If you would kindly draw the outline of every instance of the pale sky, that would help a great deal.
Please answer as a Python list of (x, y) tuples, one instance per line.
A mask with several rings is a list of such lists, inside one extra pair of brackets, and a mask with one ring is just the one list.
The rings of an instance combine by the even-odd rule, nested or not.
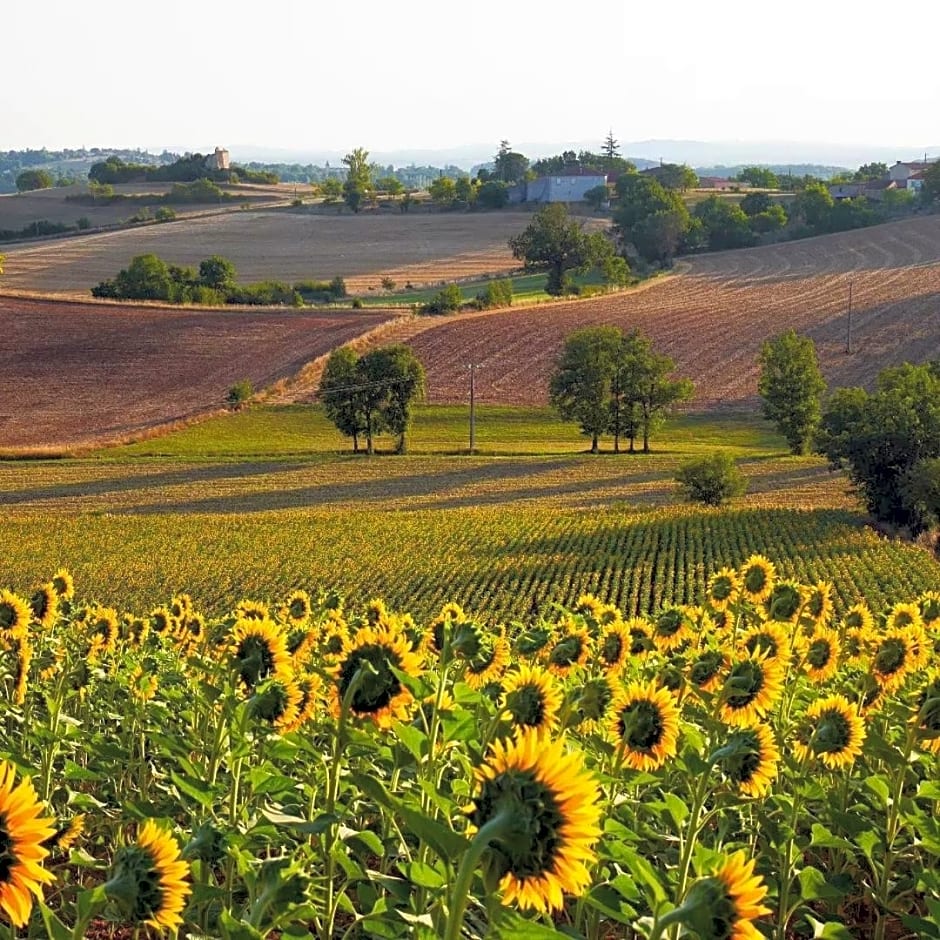
[(47, 0), (38, 5), (7, 0), (0, 5), (0, 149), (100, 146), (210, 150), (217, 145), (249, 144), (294, 150), (351, 150), (444, 149), (462, 144), (596, 139), (598, 147), (609, 127), (621, 142), (657, 138), (714, 141), (813, 141), (840, 144), (904, 145), (914, 154), (940, 141), (940, 77), (934, 45), (940, 23), (940, 3), (916, 0), (894, 6), (842, 0), (730, 0), (714, 3), (591, 0), (579, 3), (423, 0), (395, 3), (360, 0), (268, 0), (248, 5), (180, 0), (154, 2)]

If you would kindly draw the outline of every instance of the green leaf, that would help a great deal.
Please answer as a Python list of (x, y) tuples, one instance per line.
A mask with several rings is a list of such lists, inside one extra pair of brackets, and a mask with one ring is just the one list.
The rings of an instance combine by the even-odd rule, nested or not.
[(620, 895), (610, 885), (596, 885), (583, 899), (585, 904), (599, 911), (608, 918), (618, 923), (628, 925), (632, 923), (636, 916), (636, 910), (624, 901)]
[(881, 776), (871, 776), (864, 779), (865, 786), (880, 799), (882, 807), (887, 808), (890, 797), (890, 792), (888, 782)]
[(855, 940), (853, 934), (842, 924), (838, 922), (822, 922), (817, 920), (810, 915), (806, 915), (806, 920), (813, 929), (813, 938), (828, 938), (828, 940)]
[(914, 916), (902, 916), (901, 919), (903, 925), (914, 933), (916, 937), (926, 940), (937, 940), (940, 936), (940, 925), (934, 920), (928, 920)]
[(823, 872), (812, 866), (808, 866), (799, 872), (799, 880), (801, 888), (801, 896), (804, 901), (817, 900), (841, 900), (847, 892), (829, 882)]
[(395, 722), (394, 727), (395, 735), (419, 764), (424, 759), (427, 749), (427, 736), (419, 729), (411, 725), (407, 725), (400, 722)]
[(668, 792), (663, 795), (663, 800), (677, 828), (681, 828), (685, 820), (689, 814), (689, 810), (685, 803), (674, 793)]
[(869, 861), (873, 860), (874, 854), (874, 849), (883, 844), (882, 837), (872, 830), (868, 830), (859, 834), (856, 838), (856, 842), (862, 850)]
[(213, 802), (213, 794), (204, 784), (197, 780), (183, 776), (175, 772), (171, 772), (171, 778), (176, 786), (181, 792), (195, 801), (201, 806), (206, 809), (211, 809)]
[(503, 908), (496, 924), (492, 925), (494, 936), (499, 940), (557, 940), (559, 932), (552, 928), (524, 918), (513, 910), (507, 908)]
[(833, 835), (828, 828), (818, 823), (814, 823), (811, 828), (812, 838), (810, 845), (816, 847), (839, 849), (852, 852), (854, 848), (852, 844), (843, 838)]
[(358, 831), (341, 827), (339, 833), (340, 839), (354, 850), (357, 855), (372, 855), (381, 858), (385, 853), (385, 848), (379, 836), (375, 833), (369, 830)]
[(441, 888), (446, 882), (446, 878), (434, 867), (419, 861), (408, 863), (399, 863), (398, 867), (409, 881), (421, 887), (432, 889)]
[(940, 800), (940, 784), (933, 781), (925, 780), (919, 786), (916, 795), (917, 797), (932, 800)]
[(658, 874), (651, 864), (642, 856), (631, 848), (622, 845), (619, 859), (629, 870), (636, 880), (645, 885), (652, 891), (654, 900), (658, 904), (667, 900), (667, 895)]
[(72, 931), (48, 908), (44, 902), (39, 901), (39, 908), (46, 931), (49, 940), (72, 940)]
[(227, 910), (223, 910), (219, 917), (219, 925), (221, 929), (223, 940), (263, 940), (263, 935), (247, 922), (237, 919)]

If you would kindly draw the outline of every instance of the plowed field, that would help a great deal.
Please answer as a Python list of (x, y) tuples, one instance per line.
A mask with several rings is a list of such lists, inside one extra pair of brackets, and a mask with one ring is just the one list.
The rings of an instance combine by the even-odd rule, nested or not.
[(5, 337), (0, 352), (0, 448), (41, 449), (129, 438), (148, 429), (220, 408), (229, 387), (247, 377), (259, 388), (293, 374), (305, 363), (396, 315), (387, 311), (319, 313), (233, 310), (205, 311), (27, 301), (0, 297), (0, 332)]
[[(401, 326), (401, 337), (412, 346), (427, 368), (430, 401), (444, 403), (464, 402), (468, 394), (468, 362), (477, 362), (476, 389), (480, 402), (538, 404), (546, 402), (548, 379), (567, 333), (583, 325), (614, 324), (627, 330), (637, 327), (652, 338), (657, 348), (676, 359), (678, 372), (695, 380), (697, 406), (739, 405), (757, 396), (758, 356), (762, 341), (791, 327), (810, 336), (815, 342), (824, 375), (831, 386), (869, 384), (885, 365), (940, 357), (940, 216), (931, 216), (832, 236), (694, 258), (686, 273), (626, 294), (560, 304), (466, 315)], [(850, 287), (852, 295), (852, 353), (846, 351)], [(382, 337), (382, 343), (394, 340), (392, 332)]]

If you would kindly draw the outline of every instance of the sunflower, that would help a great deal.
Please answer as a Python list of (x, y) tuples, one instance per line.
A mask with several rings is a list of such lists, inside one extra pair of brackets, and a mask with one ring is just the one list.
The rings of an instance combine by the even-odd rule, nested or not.
[[(267, 604), (249, 599), (242, 599), (237, 604), (233, 612), (233, 616), (236, 621), (245, 620), (269, 620), (270, 616)], [(181, 614), (174, 614), (179, 617)]]
[(374, 628), (388, 623), (388, 611), (385, 602), (380, 599), (376, 598), (368, 601), (364, 612), (366, 623)]
[(832, 678), (838, 669), (840, 652), (840, 647), (837, 632), (826, 628), (817, 628), (813, 636), (801, 640), (800, 645), (802, 653), (802, 668), (814, 684), (821, 684)]
[(177, 644), (181, 651), (190, 653), (197, 649), (206, 637), (206, 624), (205, 617), (201, 613), (190, 611), (179, 621), (174, 635)]
[(509, 645), (503, 630), (496, 635), (484, 635), (477, 629), (479, 639), (472, 654), (465, 657), (466, 661), (464, 680), (472, 689), (481, 690), (490, 684), (498, 682), (509, 662), (510, 656)]
[(56, 820), (56, 826), (51, 836), (42, 844), (51, 852), (67, 853), (78, 842), (85, 830), (85, 814), (77, 814), (66, 820)]
[(292, 627), (302, 627), (308, 622), (312, 612), (312, 606), (309, 594), (303, 590), (295, 590), (286, 600), (283, 611), (283, 617)]
[(565, 677), (586, 664), (592, 650), (592, 641), (587, 629), (571, 620), (566, 620), (555, 631), (541, 653), (541, 658), (551, 672), (560, 677)]
[(12, 642), (15, 655), (14, 686), (13, 703), (20, 706), (25, 702), (30, 666), (33, 656), (33, 648), (28, 637), (19, 637)]
[(706, 649), (694, 660), (689, 665), (686, 673), (689, 683), (700, 692), (709, 693), (713, 692), (720, 686), (722, 679), (721, 673), (727, 665), (727, 656), (718, 649)]
[(148, 820), (140, 830), (136, 843), (121, 848), (116, 853), (110, 876), (104, 887), (108, 897), (115, 901), (126, 918), (133, 923), (151, 926), (157, 929), (177, 930), (183, 923), (181, 914), (191, 890), (188, 881), (189, 865), (180, 858), (179, 845), (172, 836), (159, 828), (153, 820)]
[(171, 614), (175, 619), (180, 620), (188, 613), (193, 610), (193, 602), (191, 596), (186, 593), (181, 593), (173, 596), (169, 605), (169, 610)]
[(633, 657), (641, 658), (654, 651), (656, 647), (653, 637), (653, 625), (644, 618), (633, 618), (624, 624), (629, 633), (630, 641), (629, 654)]
[(349, 639), (349, 628), (344, 618), (340, 615), (330, 614), (322, 626), (318, 640), (318, 653), (321, 659), (328, 663), (334, 663), (337, 657), (341, 655), (345, 646)]
[(934, 672), (917, 696), (916, 703), (917, 709), (911, 720), (916, 725), (918, 732), (924, 736), (922, 743), (925, 750), (935, 754), (940, 754), (940, 673)]
[[(344, 701), (349, 694), (350, 712), (357, 717), (370, 719), (382, 728), (388, 728), (394, 719), (406, 717), (413, 696), (393, 672), (392, 668), (415, 677), (421, 674), (421, 660), (403, 635), (362, 626), (351, 640), (347, 640), (332, 669), (331, 700), (331, 712), (337, 719), (341, 714)], [(358, 675), (358, 686), (351, 688)]]
[(138, 665), (132, 672), (128, 681), (128, 687), (131, 697), (140, 704), (144, 704), (155, 697), (158, 686), (158, 668), (155, 662), (149, 661), (146, 670), (143, 665)]
[(600, 795), (594, 777), (585, 769), (581, 755), (565, 752), (561, 741), (550, 742), (532, 730), (520, 734), (514, 741), (494, 743), (484, 764), (475, 771), (477, 790), (469, 815), (471, 824), (477, 831), (498, 818), (506, 821), (507, 831), (493, 836), (484, 858), (486, 882), (498, 882), (504, 904), (517, 903), (520, 908), (548, 912), (563, 908), (565, 893), (580, 895), (591, 883), (590, 865), (595, 859), (594, 845), (600, 836)]
[(422, 650), (426, 655), (431, 654), (438, 655), (443, 651), (445, 640), (445, 631), (454, 625), (464, 623), (469, 620), (460, 605), (451, 602), (444, 605), (439, 614), (429, 624), (421, 645)]
[(755, 722), (745, 724), (730, 731), (723, 745), (715, 754), (716, 763), (723, 774), (745, 797), (760, 797), (766, 795), (776, 776), (780, 753), (770, 726)]
[(780, 622), (796, 623), (806, 602), (806, 592), (802, 585), (792, 580), (776, 580), (763, 604), (765, 609), (767, 619)]
[(727, 723), (738, 726), (764, 718), (774, 705), (782, 690), (784, 670), (779, 662), (752, 654), (733, 663), (724, 680), (720, 695), (721, 699), (720, 718)]
[(74, 581), (70, 572), (65, 568), (59, 568), (54, 574), (51, 580), (57, 594), (57, 596), (67, 601), (71, 601), (74, 596)]
[(873, 641), (873, 635), (871, 627), (859, 626), (844, 627), (848, 616), (843, 619), (843, 626), (841, 648), (842, 661), (846, 666), (854, 667), (867, 668), (869, 652)]
[(32, 907), (32, 896), (42, 898), (42, 884), (54, 882), (54, 877), (40, 866), (49, 853), (43, 844), (54, 832), (53, 819), (42, 816), (43, 809), (31, 782), (27, 779), (14, 786), (14, 767), (3, 761), (0, 765), (0, 845), (2, 849), (2, 864), (0, 868), (0, 909), (15, 927), (22, 927), (28, 922)]
[(318, 675), (311, 673), (301, 673), (295, 675), (294, 680), (301, 696), (296, 704), (296, 715), (292, 722), (282, 721), (279, 729), (283, 734), (299, 730), (307, 722), (313, 718), (322, 699), (323, 694), (322, 681)]
[(741, 636), (740, 646), (746, 653), (757, 656), (763, 656), (766, 660), (778, 662), (785, 667), (790, 663), (791, 649), (788, 626), (774, 621), (766, 621), (749, 629)]
[(657, 649), (663, 653), (669, 653), (682, 647), (692, 636), (691, 626), (688, 614), (684, 608), (677, 606), (666, 606), (658, 613), (654, 621), (653, 640)]
[(514, 728), (522, 731), (531, 730), (543, 735), (550, 733), (556, 727), (562, 702), (562, 692), (552, 674), (538, 667), (522, 664), (517, 671), (507, 674), (503, 680), (502, 708), (511, 718)]
[(739, 572), (741, 583), (741, 593), (748, 600), (755, 604), (759, 604), (766, 600), (772, 590), (776, 573), (773, 563), (760, 554), (753, 554), (745, 561)]
[(610, 674), (619, 671), (625, 663), (631, 649), (631, 637), (630, 632), (626, 625), (618, 619), (611, 623), (604, 626), (597, 641), (595, 649), (595, 660), (600, 667)]
[(916, 654), (911, 645), (910, 630), (902, 628), (885, 632), (873, 647), (870, 662), (870, 672), (887, 695), (896, 690), (903, 684), (906, 677), (913, 667)]
[(918, 606), (924, 626), (928, 628), (935, 626), (940, 620), (940, 592), (934, 591), (926, 591), (919, 596), (917, 602)]
[(30, 606), (33, 618), (43, 629), (48, 630), (55, 624), (58, 608), (59, 598), (54, 585), (51, 581), (38, 587), (30, 597)]
[(844, 633), (852, 629), (857, 629), (861, 631), (865, 634), (871, 634), (874, 628), (874, 618), (868, 606), (863, 602), (858, 602), (847, 610), (841, 622), (841, 627)]
[(619, 682), (609, 672), (604, 674), (586, 679), (574, 690), (571, 700), (571, 716), (567, 724), (577, 727), (582, 734), (589, 734), (601, 730), (606, 724), (606, 718), (609, 707), (622, 688)]
[(0, 592), (0, 638), (9, 640), (26, 635), (32, 614), (28, 603), (17, 595), (5, 589)]
[(736, 570), (727, 566), (721, 568), (710, 577), (706, 590), (706, 599), (709, 605), (717, 612), (723, 612), (736, 601), (741, 591), (741, 578)]
[(851, 702), (855, 705), (860, 715), (867, 717), (877, 712), (885, 702), (886, 696), (885, 690), (878, 682), (870, 672), (859, 676), (850, 693)]
[(658, 769), (676, 752), (679, 727), (679, 711), (674, 695), (667, 689), (658, 686), (655, 681), (646, 684), (632, 683), (617, 695), (610, 707), (608, 727), (612, 738), (622, 750), (623, 761), (635, 770), (652, 771)]
[(922, 627), (923, 623), (918, 603), (897, 602), (886, 615), (885, 630), (887, 631)]
[(799, 760), (805, 761), (814, 756), (818, 756), (829, 770), (849, 767), (860, 754), (866, 733), (864, 720), (843, 695), (833, 695), (823, 699), (818, 699), (807, 708), (803, 719), (797, 728), (794, 749)]
[(250, 691), (255, 685), (279, 671), (288, 671), (290, 666), (290, 658), (287, 651), (285, 633), (270, 620), (245, 619), (236, 622), (231, 631), (228, 648), (233, 668), (244, 687)]
[(116, 611), (112, 608), (98, 606), (91, 608), (84, 625), (85, 633), (91, 644), (88, 656), (89, 662), (95, 662), (101, 655), (112, 653), (116, 650), (119, 636), (119, 619)]
[(823, 626), (829, 623), (833, 614), (832, 591), (832, 585), (825, 581), (819, 581), (809, 588), (803, 613), (808, 616), (816, 626)]
[(252, 695), (248, 702), (249, 715), (269, 723), (281, 734), (296, 728), (303, 696), (301, 688), (291, 672), (282, 669), (253, 687)]
[(171, 634), (175, 628), (176, 621), (168, 607), (162, 606), (156, 608), (151, 612), (150, 619), (151, 632), (157, 636), (161, 636)]
[(121, 634), (135, 646), (139, 647), (144, 645), (151, 630), (151, 625), (149, 619), (147, 618), (125, 614), (122, 626)]
[(673, 919), (683, 921), (700, 940), (759, 940), (764, 935), (753, 926), (753, 920), (771, 913), (770, 909), (761, 903), (768, 892), (760, 877), (754, 875), (755, 860), (747, 861), (743, 850), (727, 857), (713, 875), (696, 880), (691, 887), (682, 906), (673, 914)]
[(907, 628), (908, 638), (912, 654), (911, 661), (911, 671), (918, 671), (927, 666), (930, 660), (932, 649), (932, 645), (923, 626), (913, 628)]

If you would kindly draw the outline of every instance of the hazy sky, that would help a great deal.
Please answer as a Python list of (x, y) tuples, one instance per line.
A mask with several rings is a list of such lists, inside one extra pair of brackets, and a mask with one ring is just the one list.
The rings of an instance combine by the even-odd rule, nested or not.
[(734, 0), (712, 3), (593, 0), (583, 3), (421, 0), (375, 3), (365, 0), (270, 0), (243, 5), (181, 0), (151, 2), (46, 0), (41, 5), (5, 2), (0, 9), (0, 148), (106, 146), (208, 150), (217, 145), (254, 144), (288, 149), (345, 150), (360, 145), (374, 151), (480, 143), (601, 140), (610, 127), (622, 142), (657, 138), (737, 141), (780, 140), (905, 146), (915, 152), (940, 141), (940, 75), (933, 48), (940, 16), (937, 0), (865, 6), (840, 0), (793, 0), (787, 3)]

